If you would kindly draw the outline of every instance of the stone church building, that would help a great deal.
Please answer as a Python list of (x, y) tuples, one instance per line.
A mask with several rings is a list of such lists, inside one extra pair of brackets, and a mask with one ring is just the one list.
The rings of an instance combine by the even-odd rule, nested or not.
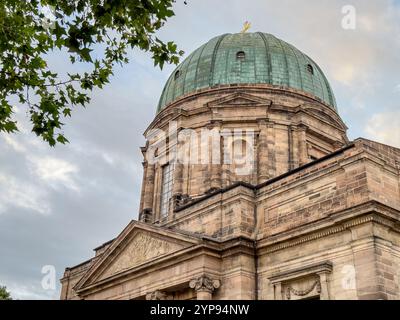
[(254, 33), (223, 34), (212, 39), (190, 54), (170, 76), (161, 95), (156, 116), (145, 132), (146, 146), (142, 148), (144, 170), (139, 219), (131, 221), (118, 236), (94, 249), (94, 257), (76, 266), (67, 268), (62, 279), (61, 299), (242, 299), (277, 300), (320, 299), (399, 299), (400, 259), (400, 149), (364, 139), (348, 140), (345, 125), (339, 115), (334, 95), (327, 79), (319, 66), (309, 57), (293, 46), (269, 34), (258, 32)]

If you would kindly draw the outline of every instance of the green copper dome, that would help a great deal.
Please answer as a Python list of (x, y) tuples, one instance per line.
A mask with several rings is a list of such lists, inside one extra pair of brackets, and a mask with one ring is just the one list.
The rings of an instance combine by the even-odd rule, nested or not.
[(268, 33), (248, 33), (225, 34), (212, 39), (190, 54), (175, 70), (169, 78), (162, 92), (157, 111), (161, 110), (167, 105), (182, 96), (197, 90), (220, 85), (237, 84), (268, 84), (297, 89), (314, 95), (337, 111), (335, 97), (329, 84), (321, 69), (313, 60), (293, 46)]

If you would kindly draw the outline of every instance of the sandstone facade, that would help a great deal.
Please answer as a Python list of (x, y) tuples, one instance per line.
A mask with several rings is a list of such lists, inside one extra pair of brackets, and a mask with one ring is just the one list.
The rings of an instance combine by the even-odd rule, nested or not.
[[(95, 249), (95, 257), (81, 264), (66, 270), (62, 282), (61, 299), (274, 299), (280, 300), (315, 299), (399, 299), (400, 263), (400, 150), (395, 148), (364, 139), (349, 141), (346, 136), (346, 127), (335, 111), (313, 95), (301, 91), (264, 84), (218, 86), (186, 95), (166, 107), (158, 114), (145, 133), (149, 143), (142, 149), (144, 170), (139, 221), (133, 221), (114, 239)], [(175, 163), (167, 213), (163, 215), (160, 204), (162, 191), (163, 166), (171, 160), (168, 156), (174, 148), (182, 147), (182, 139), (169, 135), (155, 141), (153, 128), (168, 132), (171, 122), (175, 122), (178, 133), (188, 128), (199, 134), (202, 129), (217, 130), (220, 147), (234, 143), (229, 133), (235, 129), (252, 133), (252, 138), (243, 143), (251, 143), (252, 160), (248, 174), (238, 174), (238, 164), (224, 164), (222, 153), (220, 163)], [(154, 164), (147, 161), (149, 152), (154, 153), (159, 161)]]

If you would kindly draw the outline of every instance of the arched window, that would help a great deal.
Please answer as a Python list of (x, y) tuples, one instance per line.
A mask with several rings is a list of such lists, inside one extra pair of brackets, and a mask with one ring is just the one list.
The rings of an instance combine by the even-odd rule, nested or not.
[(312, 65), (310, 64), (307, 65), (307, 70), (310, 74), (314, 75), (314, 69)]
[(244, 51), (240, 51), (236, 53), (236, 59), (239, 60), (244, 60), (245, 58), (245, 53)]

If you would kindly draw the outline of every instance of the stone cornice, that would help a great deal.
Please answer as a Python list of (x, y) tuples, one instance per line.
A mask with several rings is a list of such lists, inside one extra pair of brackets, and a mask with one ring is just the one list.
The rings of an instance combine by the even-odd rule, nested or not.
[(331, 110), (335, 112), (331, 107), (315, 96), (303, 91), (284, 87), (265, 84), (236, 84), (234, 85), (221, 85), (203, 89), (184, 95), (172, 103), (166, 106), (158, 113), (153, 121), (146, 130), (146, 132), (160, 122), (160, 120), (166, 117), (171, 117), (171, 114), (175, 114), (171, 110), (178, 108), (188, 102), (204, 96), (211, 96), (217, 93), (219, 94), (223, 93), (228, 94), (234, 92), (242, 92), (248, 94), (254, 93), (283, 94), (295, 98), (304, 100), (304, 103), (315, 104), (321, 105), (323, 107)]
[[(333, 121), (336, 125), (336, 126), (340, 128), (345, 132), (348, 128), (337, 113), (331, 109), (332, 110), (326, 110), (326, 108), (322, 108), (319, 104), (306, 103), (297, 107), (295, 111), (297, 113), (302, 113), (302, 112), (306, 113), (311, 116), (317, 117), (320, 120), (324, 122), (329, 125), (333, 125), (332, 124)], [(317, 113), (316, 113), (312, 111), (317, 111)], [(326, 121), (328, 117), (329, 121)]]
[(400, 216), (400, 212), (376, 201), (372, 200), (363, 204), (333, 214), (328, 217), (309, 224), (305, 226), (301, 226), (280, 234), (264, 238), (257, 241), (257, 250), (264, 253), (270, 253), (322, 238), (337, 233), (347, 230), (355, 226), (371, 222), (378, 223), (387, 227), (396, 232), (400, 232), (400, 225), (399, 220)]
[(282, 282), (294, 279), (308, 275), (313, 274), (317, 274), (323, 272), (327, 273), (331, 273), (333, 268), (333, 266), (332, 262), (328, 261), (323, 261), (325, 262), (306, 265), (305, 266), (292, 270), (286, 271), (279, 273), (278, 273), (268, 279), (273, 284), (278, 282)]

